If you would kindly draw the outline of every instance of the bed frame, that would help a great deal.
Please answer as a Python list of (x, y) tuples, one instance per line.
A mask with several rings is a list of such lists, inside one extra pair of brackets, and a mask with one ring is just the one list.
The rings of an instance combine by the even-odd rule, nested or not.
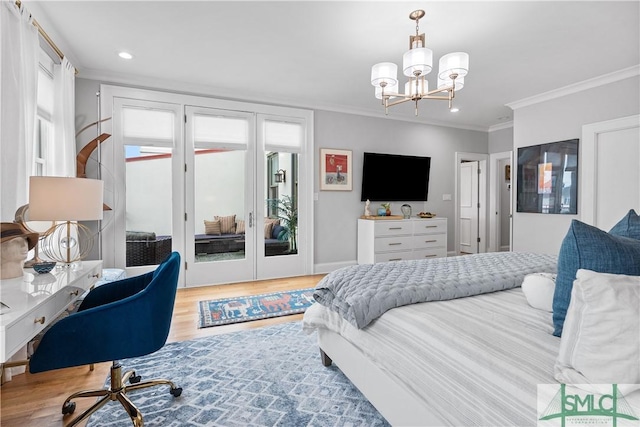
[(340, 369), (392, 426), (442, 426), (447, 424), (433, 410), (417, 399), (410, 391), (398, 384), (396, 380), (369, 360), (359, 349), (351, 344), (337, 333), (321, 328), (318, 332), (318, 340), (323, 366), (330, 366), (333, 361)]

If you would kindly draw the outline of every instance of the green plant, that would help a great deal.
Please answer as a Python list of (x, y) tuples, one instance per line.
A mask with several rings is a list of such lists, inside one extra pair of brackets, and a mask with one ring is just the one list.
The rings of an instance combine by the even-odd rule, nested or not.
[(283, 195), (281, 199), (268, 199), (267, 201), (277, 213), (276, 214), (277, 218), (280, 219), (284, 229), (277, 237), (281, 241), (289, 240), (290, 244), (290, 252), (297, 252), (297, 229), (298, 217), (297, 202), (294, 196)]
[(390, 207), (391, 203), (384, 203), (380, 205), (382, 206), (382, 207), (386, 209), (390, 209)]

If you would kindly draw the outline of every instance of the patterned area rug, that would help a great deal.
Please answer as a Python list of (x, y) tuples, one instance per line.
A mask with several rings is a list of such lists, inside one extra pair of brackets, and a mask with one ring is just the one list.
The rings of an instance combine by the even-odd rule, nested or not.
[(304, 312), (314, 302), (313, 295), (314, 288), (280, 292), (251, 296), (203, 301), (199, 301), (199, 328), (202, 328), (249, 321), (295, 314)]
[[(325, 367), (321, 364), (316, 334), (307, 335), (302, 331), (301, 322), (291, 322), (279, 325), (167, 344), (161, 350), (148, 356), (120, 361), (124, 368), (134, 367), (143, 380), (159, 377), (169, 379), (184, 389), (182, 395), (177, 398), (171, 396), (167, 387), (161, 386), (135, 391), (128, 395), (142, 412), (145, 427), (264, 426), (389, 426), (386, 421), (336, 366)], [(103, 427), (128, 426), (132, 423), (118, 402), (110, 402), (89, 418), (88, 427)]]

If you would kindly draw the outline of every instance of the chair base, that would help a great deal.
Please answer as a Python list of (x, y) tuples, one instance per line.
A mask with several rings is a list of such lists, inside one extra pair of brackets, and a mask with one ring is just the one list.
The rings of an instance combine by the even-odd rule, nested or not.
[(75, 410), (76, 405), (74, 399), (86, 397), (99, 397), (100, 399), (89, 408), (70, 422), (66, 427), (73, 427), (86, 419), (103, 406), (110, 401), (118, 401), (123, 407), (130, 417), (135, 427), (141, 427), (144, 425), (142, 414), (126, 395), (127, 392), (159, 385), (168, 385), (170, 388), (170, 393), (175, 397), (181, 396), (182, 388), (178, 387), (172, 382), (168, 380), (160, 379), (140, 382), (141, 376), (136, 376), (135, 371), (128, 371), (122, 376), (122, 366), (118, 363), (114, 361), (111, 368), (110, 381), (110, 387), (105, 389), (80, 391), (69, 396), (62, 405), (62, 415), (72, 414)]

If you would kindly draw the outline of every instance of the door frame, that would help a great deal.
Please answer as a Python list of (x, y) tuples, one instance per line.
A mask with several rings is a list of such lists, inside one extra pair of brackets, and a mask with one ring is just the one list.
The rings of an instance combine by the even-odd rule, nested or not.
[[(506, 151), (504, 152), (494, 153), (490, 154), (489, 187), (489, 222), (488, 245), (488, 251), (493, 252), (499, 252), (501, 249), (502, 212), (500, 210), (502, 204), (501, 200), (502, 196), (501, 185), (503, 183), (502, 172), (499, 167), (501, 160), (509, 160), (509, 164), (513, 165), (513, 151)], [(513, 187), (512, 185), (510, 193), (509, 229), (511, 230)], [(511, 237), (510, 239), (509, 250), (511, 250)], [(513, 167), (511, 172), (514, 173)]]
[(487, 167), (489, 155), (485, 154), (460, 152), (455, 152), (455, 175), (454, 179), (455, 183), (454, 230), (454, 255), (460, 255), (460, 247), (459, 236), (460, 232), (459, 227), (460, 214), (459, 210), (460, 196), (460, 164), (465, 161), (478, 161), (480, 173), (478, 177), (479, 189), (478, 199), (480, 204), (479, 211), (479, 216), (478, 237), (480, 237), (480, 242), (478, 246), (478, 253), (482, 253), (487, 251), (487, 210), (488, 206), (487, 199)]
[[(192, 105), (270, 115), (301, 118), (306, 122), (305, 143), (299, 158), (299, 193), (298, 206), (301, 213), (298, 226), (299, 236), (299, 245), (305, 245), (304, 254), (299, 254), (298, 263), (303, 263), (303, 275), (314, 274), (314, 215), (313, 202), (314, 164), (314, 130), (313, 123), (314, 115), (312, 110), (308, 110), (254, 103), (227, 100), (210, 97), (167, 92), (160, 90), (140, 89), (114, 85), (100, 84), (100, 120), (112, 116), (114, 98), (126, 98), (145, 101), (180, 104), (183, 112), (186, 105)], [(125, 251), (124, 234), (116, 232), (112, 226), (101, 231), (104, 264), (125, 269), (124, 256), (114, 257), (116, 249)], [(119, 193), (121, 198), (125, 193), (124, 183), (115, 172), (114, 192)], [(114, 144), (100, 144), (98, 149), (107, 156), (113, 156)], [(180, 120), (181, 136), (180, 144), (182, 151), (180, 155), (184, 157), (184, 120)], [(187, 287), (184, 273), (185, 263), (181, 264), (181, 279), (178, 286)], [(184, 200), (185, 194), (184, 173), (180, 178), (181, 186), (180, 200)], [(179, 252), (184, 260), (185, 245), (177, 246), (174, 241), (173, 250)], [(186, 210), (182, 202), (181, 215), (176, 217), (184, 217)], [(110, 132), (113, 122), (107, 122), (109, 128), (102, 132)], [(287, 272), (281, 270), (279, 277), (286, 277)], [(112, 164), (105, 167), (111, 167), (111, 171), (115, 171)], [(118, 246), (118, 235), (122, 241)], [(186, 226), (184, 220), (183, 231)]]

